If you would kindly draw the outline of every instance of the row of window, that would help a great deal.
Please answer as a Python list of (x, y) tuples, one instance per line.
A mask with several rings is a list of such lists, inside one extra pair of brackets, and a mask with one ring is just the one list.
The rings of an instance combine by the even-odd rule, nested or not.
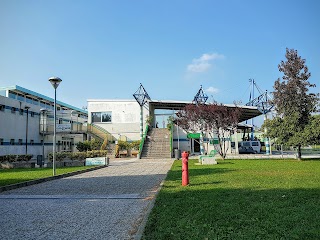
[[(18, 139), (18, 142), (15, 142), (15, 139), (10, 139), (9, 144), (12, 145), (25, 145), (25, 141), (24, 143), (22, 139)], [(0, 145), (4, 145), (4, 139), (0, 138)], [(30, 140), (28, 144), (29, 145), (34, 145), (34, 140)], [(43, 141), (44, 140), (41, 140), (41, 145)]]
[[(22, 139), (18, 139), (18, 142), (15, 142), (15, 139), (9, 139), (11, 140), (7, 143), (10, 143), (7, 145), (25, 145), (25, 143)], [(70, 143), (72, 142), (65, 142), (57, 141), (57, 145), (74, 145)], [(0, 138), (0, 145), (6, 145), (3, 138)], [(35, 144), (34, 140), (30, 140), (28, 144), (29, 145), (35, 145), (36, 143)], [(41, 146), (43, 144), (43, 140), (41, 140), (40, 142)]]
[[(4, 112), (6, 108), (11, 110), (11, 113), (16, 114), (14, 113), (19, 112), (20, 115), (24, 115), (24, 112), (27, 112), (26, 110), (13, 107), (11, 107), (0, 104), (0, 111)], [(28, 111), (30, 113), (31, 117), (34, 117), (35, 114), (38, 114), (32, 111)]]
[(93, 112), (91, 113), (92, 121), (93, 122), (98, 122), (111, 123), (112, 121), (112, 112)]
[(42, 107), (53, 110), (54, 108), (54, 106), (50, 104), (40, 100), (40, 102), (38, 99), (32, 98), (28, 96), (24, 96), (23, 94), (18, 94), (11, 92), (9, 92), (9, 98), (16, 99), (20, 101), (30, 103), (28, 104), (39, 105)]

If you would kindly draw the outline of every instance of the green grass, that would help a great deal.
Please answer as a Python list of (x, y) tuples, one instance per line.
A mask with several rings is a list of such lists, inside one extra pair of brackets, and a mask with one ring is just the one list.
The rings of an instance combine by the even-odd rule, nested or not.
[(196, 161), (191, 159), (189, 166), (190, 185), (186, 187), (181, 187), (181, 160), (175, 162), (156, 200), (155, 205), (150, 215), (142, 239), (257, 239), (320, 239), (320, 161), (272, 160), (230, 160), (220, 161), (218, 165), (205, 166), (201, 165), (195, 165)]
[[(20, 168), (16, 169), (0, 169), (0, 186), (3, 186), (21, 182), (33, 180), (52, 176), (52, 168), (31, 168), (27, 169)], [(56, 174), (58, 175), (66, 173), (73, 172), (85, 169), (92, 168), (92, 166), (84, 166), (82, 167), (67, 167), (57, 168), (56, 170)]]

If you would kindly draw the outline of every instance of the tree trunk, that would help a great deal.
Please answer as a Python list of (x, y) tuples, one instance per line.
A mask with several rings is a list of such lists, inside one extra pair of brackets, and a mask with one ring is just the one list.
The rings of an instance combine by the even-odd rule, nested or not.
[(303, 159), (301, 157), (301, 145), (298, 145), (297, 154), (299, 155), (297, 156), (299, 160)]

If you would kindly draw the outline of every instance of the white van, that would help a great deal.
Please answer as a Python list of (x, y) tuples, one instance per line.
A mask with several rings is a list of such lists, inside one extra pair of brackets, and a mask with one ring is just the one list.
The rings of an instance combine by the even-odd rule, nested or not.
[(241, 141), (243, 142), (239, 142), (239, 146), (244, 147), (251, 147), (256, 153), (260, 153), (261, 151), (261, 145), (260, 141)]

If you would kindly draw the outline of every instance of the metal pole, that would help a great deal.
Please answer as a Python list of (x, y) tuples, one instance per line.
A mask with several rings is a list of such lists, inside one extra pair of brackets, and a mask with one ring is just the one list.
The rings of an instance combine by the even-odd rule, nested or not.
[(27, 148), (28, 142), (27, 144), (28, 136), (28, 108), (26, 108), (27, 112), (26, 127), (26, 136), (25, 151), (25, 155), (27, 155)]
[[(251, 130), (251, 141), (255, 140), (254, 139), (254, 121), (252, 117), (251, 122), (252, 127)], [(255, 82), (253, 78), (252, 83), (252, 101), (254, 98), (254, 88)]]
[(56, 168), (55, 164), (56, 156), (56, 88), (55, 88), (54, 105), (54, 128), (53, 145), (53, 176), (57, 175), (56, 174)]
[(143, 136), (143, 106), (140, 106), (140, 137), (142, 140)]
[[(267, 136), (267, 129), (265, 126), (264, 131), (266, 136), (265, 140), (266, 154), (266, 155), (270, 155), (270, 149), (269, 138)], [(265, 122), (267, 119), (267, 115), (265, 112), (264, 117)]]
[[(43, 139), (42, 146), (42, 154), (43, 152), (42, 156), (43, 160), (42, 158), (42, 163), (44, 163), (44, 158), (45, 160), (44, 155), (44, 113), (45, 113), (43, 110), (43, 117), (42, 115), (43, 119), (42, 134)], [(41, 165), (42, 167), (42, 164)]]

